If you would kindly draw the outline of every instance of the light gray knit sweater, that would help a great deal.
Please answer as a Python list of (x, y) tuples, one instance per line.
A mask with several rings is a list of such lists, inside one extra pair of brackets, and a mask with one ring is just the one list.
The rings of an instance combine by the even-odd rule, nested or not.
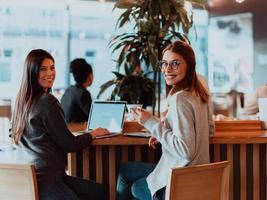
[(153, 196), (157, 190), (161, 189), (167, 185), (168, 177), (170, 168), (177, 167), (181, 167), (205, 163), (209, 163), (209, 135), (214, 129), (209, 125), (212, 125), (211, 118), (211, 114), (209, 111), (208, 104), (202, 102), (200, 97), (186, 91), (181, 91), (169, 96), (167, 100), (168, 104), (168, 111), (165, 118), (161, 120), (154, 117), (152, 117), (143, 124), (162, 145), (162, 155), (154, 171), (148, 176), (147, 180), (148, 186)]

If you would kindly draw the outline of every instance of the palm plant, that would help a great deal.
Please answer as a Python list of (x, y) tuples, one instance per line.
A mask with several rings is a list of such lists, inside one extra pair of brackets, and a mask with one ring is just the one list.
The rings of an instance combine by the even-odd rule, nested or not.
[[(153, 82), (157, 84), (158, 98), (160, 100), (160, 74), (157, 65), (158, 60), (160, 59), (162, 50), (175, 39), (179, 39), (184, 41), (189, 42), (187, 35), (193, 24), (193, 14), (191, 10), (187, 10), (185, 6), (186, 2), (183, 0), (117, 0), (113, 9), (121, 9), (125, 10), (120, 16), (117, 22), (117, 27), (121, 28), (126, 25), (127, 22), (132, 22), (134, 25), (134, 31), (131, 33), (125, 33), (115, 36), (110, 42), (110, 48), (112, 48), (112, 52), (118, 51), (120, 52), (117, 60), (117, 70), (120, 71), (121, 66), (123, 66), (127, 76), (135, 72), (134, 64), (137, 62), (142, 63), (146, 66), (147, 70), (153, 70)], [(111, 82), (104, 84), (100, 92), (101, 93), (108, 84), (115, 83), (121, 77), (115, 73), (117, 77)], [(190, 3), (202, 6), (202, 0), (188, 0)], [(115, 88), (113, 93), (119, 93), (119, 88)], [(158, 111), (160, 112), (160, 107), (158, 107)]]
[(138, 72), (132, 73), (134, 72), (126, 73), (125, 75), (117, 72), (113, 72), (114, 76), (116, 77), (112, 80), (108, 81), (104, 84), (102, 85), (99, 93), (97, 97), (98, 99), (102, 93), (109, 87), (113, 85), (115, 85), (110, 98), (112, 100), (116, 100), (118, 97), (120, 100), (127, 101), (128, 103), (135, 104), (143, 104), (144, 107), (149, 106), (152, 104), (155, 85), (153, 81), (147, 77), (150, 72), (148, 73)]

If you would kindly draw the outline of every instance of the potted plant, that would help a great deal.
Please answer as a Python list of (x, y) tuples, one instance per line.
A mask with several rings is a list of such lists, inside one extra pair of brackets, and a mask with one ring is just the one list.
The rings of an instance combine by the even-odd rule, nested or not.
[[(100, 93), (110, 84), (118, 84), (118, 81), (126, 78), (121, 76), (133, 76), (136, 72), (136, 63), (141, 63), (145, 65), (146, 70), (150, 70), (153, 71), (153, 81), (157, 86), (157, 90), (153, 88), (154, 96), (153, 105), (155, 105), (155, 91), (158, 91), (158, 100), (160, 100), (160, 74), (157, 65), (158, 60), (160, 59), (162, 50), (175, 39), (179, 39), (188, 42), (187, 35), (193, 23), (193, 14), (191, 10), (186, 9), (184, 0), (117, 0), (113, 9), (123, 9), (125, 10), (120, 16), (117, 22), (117, 27), (120, 28), (124, 26), (128, 22), (132, 22), (134, 25), (134, 31), (130, 33), (125, 33), (118, 35), (110, 41), (110, 47), (112, 48), (112, 52), (119, 51), (119, 55), (117, 59), (117, 66), (118, 72), (114, 73), (117, 77), (112, 81), (108, 82), (102, 86)], [(122, 81), (120, 84), (115, 87), (112, 94), (113, 96), (120, 93)], [(202, 5), (202, 0), (189, 0), (188, 2), (195, 4)], [(125, 70), (125, 75), (119, 74), (122, 65)], [(136, 84), (133, 82), (127, 82), (130, 84)], [(143, 76), (143, 74), (138, 74), (138, 76)], [(160, 112), (160, 107), (158, 107), (158, 112)]]
[(130, 68), (126, 67), (125, 74), (122, 74), (118, 72), (113, 71), (115, 78), (105, 83), (100, 87), (100, 91), (97, 97), (98, 99), (104, 91), (111, 86), (115, 86), (111, 94), (110, 99), (112, 100), (116, 100), (118, 99), (123, 101), (127, 101), (127, 103), (132, 104), (141, 104), (144, 106), (142, 107), (152, 106), (153, 102), (153, 96), (154, 92), (155, 84), (152, 80), (148, 78), (148, 75), (152, 72), (144, 73), (142, 70), (138, 71), (136, 67), (135, 70), (134, 70)]

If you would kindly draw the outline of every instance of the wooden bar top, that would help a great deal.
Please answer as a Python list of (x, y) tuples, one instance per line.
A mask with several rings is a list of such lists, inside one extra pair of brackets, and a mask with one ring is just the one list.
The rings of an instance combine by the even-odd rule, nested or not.
[(255, 143), (259, 144), (263, 143), (267, 143), (267, 130), (258, 130), (252, 131), (254, 130), (250, 131), (228, 131), (230, 132), (222, 131), (216, 131), (214, 135), (210, 137), (210, 143), (213, 144), (223, 143), (226, 144), (248, 144)]
[[(92, 145), (137, 145), (135, 144), (143, 145), (148, 144), (148, 138), (137, 137), (127, 136), (119, 135), (121, 136), (116, 136), (112, 137), (97, 139), (93, 140)], [(135, 122), (128, 122), (124, 124), (124, 128), (123, 132), (133, 132), (142, 131), (143, 127), (137, 123)], [(86, 126), (86, 123), (72, 123), (74, 124), (69, 124), (68, 126), (71, 132), (77, 132), (83, 130), (85, 130)]]
[[(223, 144), (221, 143), (228, 144), (248, 144), (255, 143), (259, 144), (263, 143), (267, 143), (267, 130), (249, 129), (248, 130), (244, 129), (244, 130), (215, 131), (214, 135), (210, 136), (210, 143), (213, 144)], [(148, 138), (134, 137), (125, 136), (121, 135), (122, 136), (108, 137), (110, 138), (95, 139), (92, 143), (92, 145), (143, 145), (148, 143)], [(127, 122), (125, 125), (126, 127), (123, 132), (131, 132), (140, 131), (142, 130), (142, 126), (138, 125), (136, 126), (136, 122)], [(86, 125), (85, 123), (81, 123), (77, 124), (69, 124), (69, 129), (73, 132), (83, 130), (85, 129)], [(135, 129), (134, 126), (135, 126), (137, 127)], [(251, 127), (251, 125), (248, 126)]]
[(263, 125), (262, 121), (258, 120), (226, 120), (222, 121), (215, 121), (215, 127), (217, 131), (240, 131), (240, 130), (244, 131), (248, 131), (248, 130), (252, 131), (257, 130), (261, 130), (263, 129)]
[(213, 144), (225, 143), (226, 144), (245, 144), (258, 143), (258, 144), (267, 142), (267, 130), (264, 130), (263, 127), (262, 121), (256, 120), (232, 120), (230, 121), (215, 121), (215, 133), (210, 138), (210, 143)]

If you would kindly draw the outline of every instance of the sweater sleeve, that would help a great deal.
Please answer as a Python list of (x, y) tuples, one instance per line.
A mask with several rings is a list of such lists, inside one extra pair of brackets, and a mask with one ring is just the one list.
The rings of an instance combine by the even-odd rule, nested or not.
[(193, 109), (190, 103), (181, 98), (176, 100), (176, 103), (172, 104), (173, 106), (168, 108), (170, 113), (167, 120), (171, 120), (173, 125), (172, 129), (166, 127), (164, 121), (160, 121), (153, 117), (146, 121), (144, 125), (148, 130), (150, 130), (152, 135), (161, 143), (162, 147), (168, 151), (175, 156), (181, 157), (189, 161), (191, 161), (195, 155), (196, 147), (196, 134), (194, 122), (194, 116)]
[(258, 90), (252, 94), (247, 100), (246, 102), (245, 100), (245, 104), (243, 110), (242, 109), (241, 114), (246, 115), (252, 115), (257, 114), (258, 111), (259, 113), (258, 104)]
[(92, 136), (89, 134), (85, 134), (77, 136), (75, 136), (70, 132), (64, 119), (64, 114), (62, 109), (58, 101), (51, 95), (48, 96), (41, 101), (44, 101), (43, 106), (43, 113), (42, 117), (43, 123), (47, 130), (47, 132), (55, 143), (66, 152), (71, 152), (80, 150), (89, 145), (92, 140)]

